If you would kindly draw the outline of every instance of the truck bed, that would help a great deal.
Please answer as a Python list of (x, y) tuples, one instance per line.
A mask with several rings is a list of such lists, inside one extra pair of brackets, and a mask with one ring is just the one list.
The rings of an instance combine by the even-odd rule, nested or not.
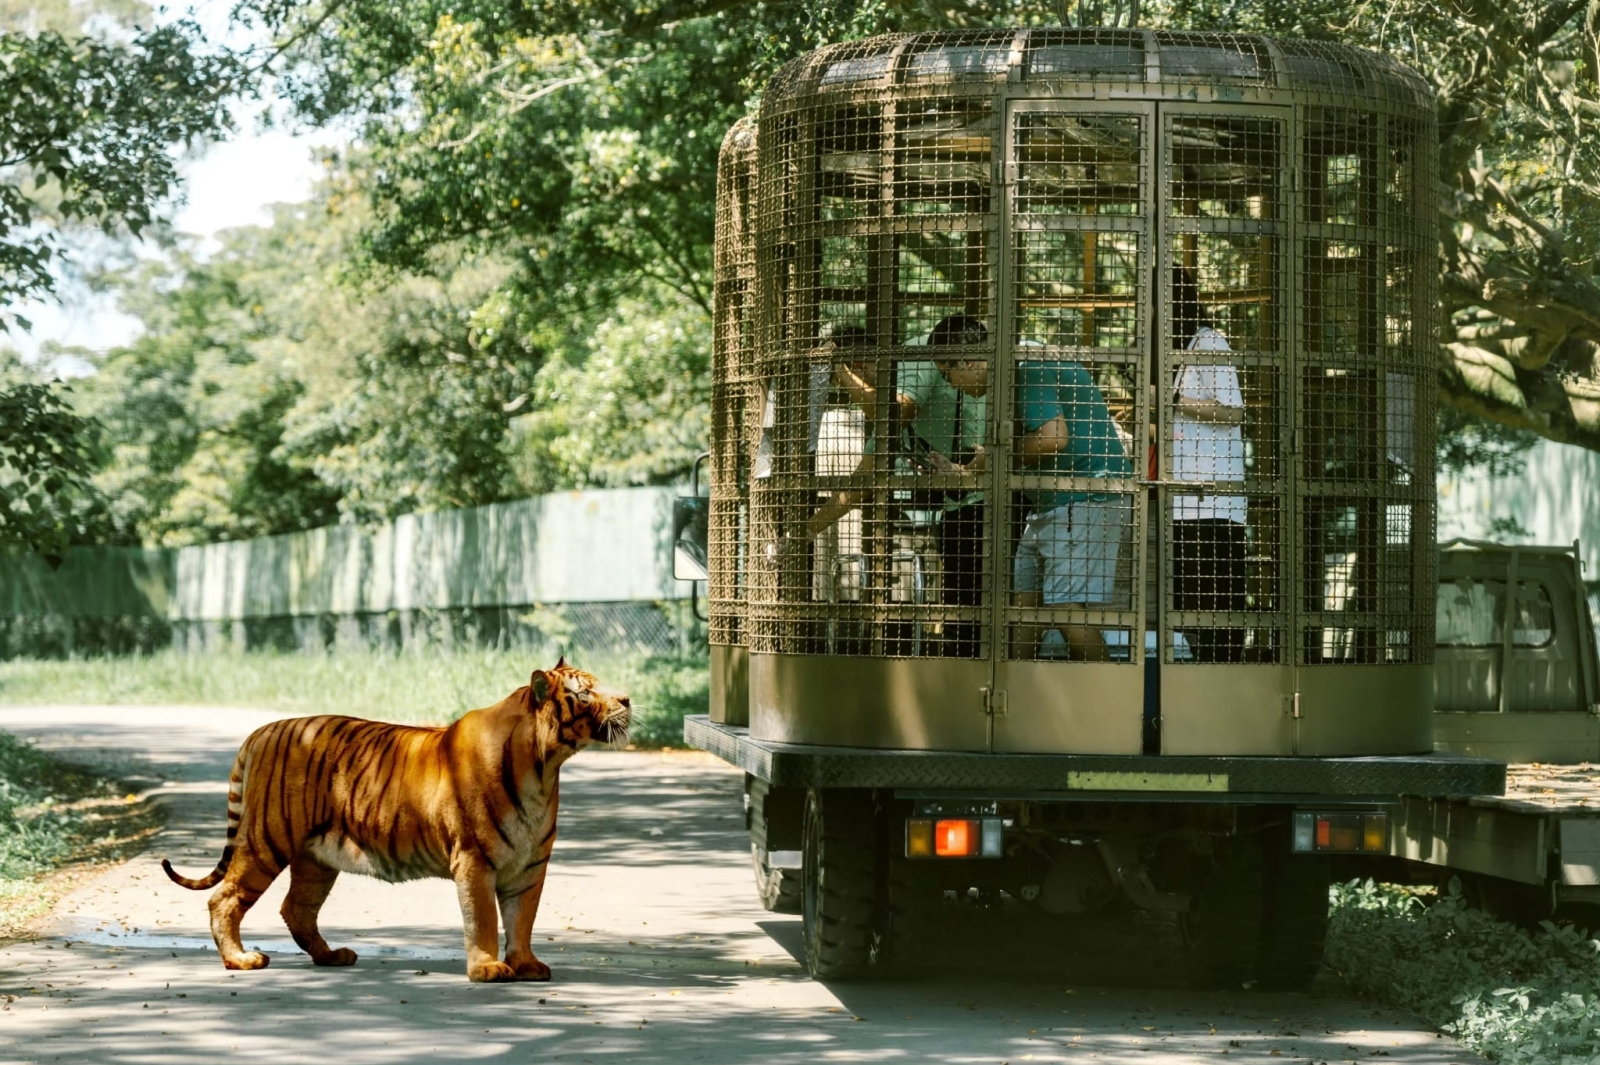
[(1459, 799), (1503, 793), (1506, 781), (1504, 763), (1443, 753), (1330, 758), (1044, 754), (989, 754), (978, 752), (888, 750), (787, 744), (753, 739), (745, 728), (712, 722), (706, 715), (685, 718), (684, 741), (719, 757), (774, 786), (896, 789), (901, 792), (978, 793), (1011, 797), (1068, 800), (1136, 799), (1143, 801), (1225, 802), (1335, 801), (1353, 803), (1393, 802), (1400, 795)]
[(1570, 764), (1514, 763), (1507, 766), (1506, 785), (1503, 795), (1473, 797), (1472, 806), (1543, 815), (1577, 815), (1600, 816), (1600, 766), (1592, 763)]

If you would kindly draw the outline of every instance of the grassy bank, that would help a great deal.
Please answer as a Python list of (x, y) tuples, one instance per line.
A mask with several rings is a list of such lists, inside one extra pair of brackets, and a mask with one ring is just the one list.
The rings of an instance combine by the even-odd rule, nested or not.
[[(553, 666), (550, 656), (519, 650), (468, 649), (401, 654), (356, 651), (311, 655), (270, 652), (188, 655), (168, 651), (142, 656), (0, 662), (0, 704), (200, 704), (264, 708), (296, 713), (343, 713), (396, 721), (447, 722), (471, 709), (493, 703), (527, 681), (532, 668)], [(641, 746), (679, 745), (684, 714), (706, 712), (710, 678), (704, 660), (635, 654), (576, 658), (573, 663), (594, 673), (606, 686), (629, 693), (635, 710), (634, 741)]]
[(41, 751), (10, 734), (0, 730), (0, 937), (15, 934), (52, 904), (58, 892), (45, 878), (68, 863), (115, 857), (138, 844), (152, 827), (153, 812), (132, 802), (123, 783), (92, 768), (68, 762)]
[(1335, 886), (1327, 959), (1360, 993), (1411, 1012), (1459, 1038), (1472, 1049), (1511, 1065), (1590, 1065), (1600, 1058), (1600, 942), (1569, 926), (1546, 924), (1531, 932), (1467, 906), (1458, 893), (1440, 896), (1369, 882)]

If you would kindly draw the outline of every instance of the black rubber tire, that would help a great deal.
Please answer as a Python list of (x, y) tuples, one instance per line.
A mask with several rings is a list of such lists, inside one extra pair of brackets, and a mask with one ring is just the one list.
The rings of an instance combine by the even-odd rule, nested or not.
[(1181, 926), (1192, 981), (1201, 988), (1237, 990), (1256, 979), (1264, 919), (1264, 857), (1261, 839), (1253, 833), (1215, 839), (1212, 860), (1200, 863), (1194, 879), (1189, 912), (1182, 915)]
[(1310, 985), (1322, 967), (1329, 912), (1330, 863), (1325, 855), (1291, 853), (1287, 832), (1267, 834), (1265, 902), (1257, 978), (1260, 990), (1299, 991)]
[(901, 978), (926, 974), (936, 962), (937, 931), (943, 906), (943, 895), (937, 869), (932, 862), (911, 860), (891, 851), (886, 858), (885, 903), (878, 947), (877, 964), (888, 974)]
[(752, 861), (759, 898), (765, 910), (785, 914), (800, 914), (802, 910), (802, 876), (800, 871), (791, 869), (773, 869), (767, 863), (765, 849), (752, 842)]
[(870, 965), (874, 942), (874, 919), (877, 913), (878, 855), (873, 801), (871, 792), (812, 788), (807, 793), (803, 825), (802, 911), (806, 968), (813, 979), (844, 980), (862, 977)]

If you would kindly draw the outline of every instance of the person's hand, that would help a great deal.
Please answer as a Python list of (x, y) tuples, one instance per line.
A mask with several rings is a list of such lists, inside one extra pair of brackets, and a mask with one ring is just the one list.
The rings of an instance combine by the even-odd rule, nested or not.
[(767, 563), (772, 566), (777, 566), (805, 551), (808, 541), (786, 534), (774, 541), (769, 541), (765, 546), (764, 553)]
[(924, 456), (924, 460), (932, 473), (939, 474), (952, 474), (961, 472), (964, 468), (952, 462), (946, 455), (939, 452), (930, 450)]

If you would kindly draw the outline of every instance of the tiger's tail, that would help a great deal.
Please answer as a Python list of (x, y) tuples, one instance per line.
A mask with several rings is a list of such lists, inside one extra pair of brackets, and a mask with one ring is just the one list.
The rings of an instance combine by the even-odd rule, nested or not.
[(195, 879), (184, 877), (177, 873), (168, 859), (162, 859), (161, 867), (169, 878), (178, 885), (193, 890), (207, 889), (219, 883), (225, 875), (235, 851), (235, 840), (242, 817), (247, 754), (250, 745), (247, 743), (241, 747), (231, 770), (228, 787), (228, 814), (227, 841), (216, 866), (205, 878)]

